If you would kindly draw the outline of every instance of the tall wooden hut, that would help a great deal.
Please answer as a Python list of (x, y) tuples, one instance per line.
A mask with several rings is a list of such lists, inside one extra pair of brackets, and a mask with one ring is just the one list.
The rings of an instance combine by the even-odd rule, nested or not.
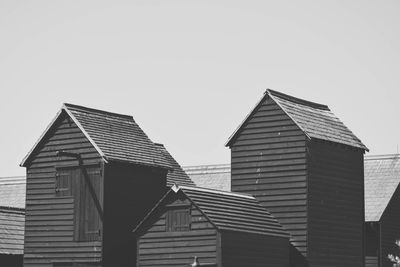
[[(164, 155), (168, 152), (154, 144), (140, 128), (131, 116), (107, 112), (70, 104), (64, 104), (61, 109), (21, 164), (27, 171), (25, 246), (24, 266), (77, 266), (81, 267), (92, 266), (133, 266), (136, 261), (136, 254), (131, 251), (137, 245), (131, 234), (132, 227), (138, 223), (148, 211), (166, 192), (168, 171), (174, 170), (173, 162)], [(172, 182), (192, 183), (185, 177)]]
[(395, 245), (395, 241), (400, 239), (400, 154), (395, 155), (386, 155), (366, 157), (365, 164), (365, 210), (366, 250), (366, 267), (391, 267), (394, 265), (388, 259), (388, 254), (400, 255), (400, 249)]
[(137, 227), (134, 231), (138, 241), (137, 249), (138, 253), (137, 266), (161, 266), (188, 267), (196, 257), (201, 266), (219, 267), (223, 266), (232, 267), (241, 267), (245, 266), (258, 267), (266, 266), (277, 267), (289, 267), (289, 235), (282, 227), (253, 196), (249, 195), (195, 187), (174, 186), (159, 202)]
[(231, 191), (247, 193), (255, 196), (279, 221), (291, 234), (291, 242), (294, 247), (291, 257), (292, 266), (335, 266), (348, 267), (363, 266), (364, 258), (363, 224), (364, 220), (364, 181), (363, 156), (367, 148), (330, 110), (327, 106), (311, 102), (268, 89), (254, 108), (230, 138), (226, 145), (231, 148)]

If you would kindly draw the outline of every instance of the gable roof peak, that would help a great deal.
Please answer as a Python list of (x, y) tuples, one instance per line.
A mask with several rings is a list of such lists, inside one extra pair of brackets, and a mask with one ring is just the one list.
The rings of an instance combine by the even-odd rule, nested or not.
[(245, 119), (227, 141), (226, 146), (232, 146), (240, 134), (240, 133), (250, 120), (258, 111), (262, 105), (266, 104), (267, 100), (271, 99), (298, 127), (309, 139), (317, 139), (349, 146), (363, 150), (368, 152), (368, 148), (354, 135), (352, 131), (343, 124), (331, 111), (328, 106), (291, 96), (268, 88), (261, 99), (256, 105), (252, 111), (247, 115)]
[(65, 115), (69, 116), (97, 151), (101, 157), (105, 162), (112, 161), (117, 161), (152, 167), (167, 169), (171, 169), (171, 165), (155, 144), (149, 138), (139, 126), (137, 125), (132, 116), (114, 113), (72, 104), (64, 103), (55, 117), (21, 163), (20, 166), (25, 166), (36, 150), (49, 134), (59, 120)]
[(326, 105), (310, 101), (292, 96), (270, 89), (266, 89), (266, 94), (267, 94), (272, 97), (278, 97), (294, 103), (307, 106), (318, 109), (330, 111), (329, 107)]

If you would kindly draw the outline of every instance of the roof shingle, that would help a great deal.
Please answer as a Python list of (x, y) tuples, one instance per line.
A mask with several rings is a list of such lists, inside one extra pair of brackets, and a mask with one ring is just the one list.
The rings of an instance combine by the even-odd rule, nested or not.
[(24, 209), (25, 205), (26, 177), (22, 176), (16, 176), (12, 177), (0, 177), (0, 207), (4, 207)]
[(70, 104), (63, 104), (61, 111), (56, 118), (41, 137), (32, 150), (30, 151), (21, 164), (23, 167), (32, 154), (36, 147), (44, 137), (51, 126), (60, 114), (64, 111), (71, 117), (99, 153), (106, 161), (110, 160), (127, 162), (137, 164), (165, 168), (170, 169), (171, 167), (168, 162), (162, 154), (134, 120), (132, 116), (118, 114)]
[(282, 109), (297, 125), (309, 138), (314, 138), (342, 144), (362, 149), (368, 151), (368, 148), (342, 123), (330, 110), (328, 106), (293, 97), (270, 89), (267, 89), (263, 97), (245, 120), (229, 139), (226, 146), (233, 144), (242, 128), (250, 118), (257, 110), (260, 105), (268, 98), (270, 98), (278, 104)]
[(365, 187), (365, 221), (379, 221), (389, 203), (389, 202), (400, 183), (400, 154), (395, 155), (371, 156), (365, 158), (364, 165)]

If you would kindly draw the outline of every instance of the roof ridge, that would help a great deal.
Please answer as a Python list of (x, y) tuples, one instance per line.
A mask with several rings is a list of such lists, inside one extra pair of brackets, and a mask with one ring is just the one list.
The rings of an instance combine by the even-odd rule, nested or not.
[(212, 164), (196, 165), (182, 166), (182, 168), (187, 169), (194, 168), (211, 167), (230, 167), (231, 164), (229, 163), (222, 163), (220, 164)]
[(370, 160), (387, 159), (391, 159), (400, 158), (400, 154), (379, 154), (377, 155), (368, 155), (364, 156), (364, 160)]
[(218, 194), (234, 196), (246, 198), (255, 200), (255, 197), (249, 194), (242, 193), (236, 192), (224, 191), (216, 189), (206, 188), (201, 187), (181, 186), (177, 186), (177, 190), (181, 189), (185, 189), (197, 191), (213, 193), (218, 193)]
[(271, 96), (275, 96), (298, 104), (305, 105), (310, 107), (319, 109), (324, 110), (330, 111), (329, 107), (327, 105), (314, 102), (303, 99), (289, 95), (285, 94), (281, 92), (270, 89), (266, 89), (266, 93), (270, 95)]
[(133, 116), (125, 114), (116, 113), (103, 110), (92, 108), (87, 107), (74, 104), (67, 103), (63, 103), (63, 106), (67, 108), (69, 107), (77, 109), (80, 109), (84, 111), (97, 113), (114, 116), (127, 118), (129, 119), (133, 119)]

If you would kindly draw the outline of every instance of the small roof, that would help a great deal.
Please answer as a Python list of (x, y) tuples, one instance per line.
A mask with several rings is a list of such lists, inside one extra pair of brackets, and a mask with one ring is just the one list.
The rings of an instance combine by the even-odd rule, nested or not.
[(238, 136), (245, 124), (265, 101), (266, 99), (270, 98), (279, 105), (284, 112), (288, 115), (305, 134), (308, 137), (342, 144), (362, 149), (368, 151), (368, 148), (342, 123), (330, 110), (328, 106), (308, 101), (288, 95), (269, 89), (267, 89), (263, 96), (256, 106), (246, 118), (236, 131), (232, 134), (225, 146), (231, 146)]
[(289, 237), (289, 235), (279, 223), (253, 196), (245, 194), (222, 191), (196, 187), (178, 186), (173, 186), (171, 189), (134, 230), (135, 233), (152, 213), (163, 201), (168, 195), (182, 192), (208, 219), (218, 230), (225, 230), (258, 234), (285, 237)]
[(0, 207), (0, 254), (5, 254), (22, 255), (24, 248), (24, 228), (25, 220), (24, 211), (20, 209)]
[(365, 221), (380, 221), (383, 214), (397, 188), (399, 187), (400, 179), (400, 153), (395, 155), (382, 155), (365, 157), (364, 166), (365, 188)]
[(158, 167), (169, 169), (171, 168), (168, 162), (159, 150), (138, 125), (134, 120), (132, 116), (113, 113), (71, 104), (63, 104), (60, 111), (25, 158), (20, 165), (25, 166), (31, 156), (62, 113), (66, 112), (85, 135), (105, 161), (121, 161), (136, 164)]
[(26, 182), (26, 178), (23, 176), (13, 176), (9, 177), (0, 177), (0, 207), (16, 208), (23, 209), (25, 208), (25, 204)]
[(177, 185), (181, 185), (194, 186), (195, 184), (178, 163), (167, 150), (163, 144), (155, 143), (155, 144), (160, 150), (163, 155), (168, 161), (170, 165), (171, 167), (172, 165), (172, 170), (168, 172), (167, 177), (167, 186), (171, 187), (175, 184)]
[(184, 170), (194, 183), (198, 187), (208, 188), (226, 191), (231, 191), (231, 168), (230, 164), (219, 164), (217, 165), (209, 165), (191, 166), (183, 167)]

